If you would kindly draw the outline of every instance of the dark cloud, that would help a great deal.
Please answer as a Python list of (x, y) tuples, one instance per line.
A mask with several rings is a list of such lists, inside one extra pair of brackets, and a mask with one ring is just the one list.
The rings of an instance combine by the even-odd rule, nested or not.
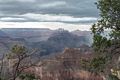
[[(96, 5), (94, 3), (97, 1), (95, 0), (0, 0), (0, 18), (7, 17), (13, 17), (11, 18), (17, 17), (24, 18), (26, 19), (21, 21), (38, 21), (40, 20), (36, 20), (26, 17), (28, 18), (21, 16), (19, 15), (21, 15), (29, 13), (40, 14), (51, 14), (58, 15), (60, 14), (69, 16), (73, 16), (74, 18), (83, 17), (98, 17), (98, 10), (96, 9)], [(90, 22), (94, 22), (94, 19), (93, 21), (91, 20), (92, 21), (87, 21), (84, 23)], [(10, 21), (14, 21), (16, 20), (12, 20)], [(18, 21), (19, 23), (19, 20)]]

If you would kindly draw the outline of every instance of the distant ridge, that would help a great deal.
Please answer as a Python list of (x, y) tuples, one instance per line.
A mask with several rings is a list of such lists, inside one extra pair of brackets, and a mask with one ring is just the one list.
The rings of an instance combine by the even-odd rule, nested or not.
[(9, 37), (4, 31), (0, 30), (0, 38), (9, 38)]

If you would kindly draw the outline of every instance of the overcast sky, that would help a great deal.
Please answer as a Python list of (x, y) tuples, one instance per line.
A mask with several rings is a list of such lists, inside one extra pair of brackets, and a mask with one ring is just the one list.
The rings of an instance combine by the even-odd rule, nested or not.
[(11, 28), (13, 27), (18, 28), (16, 27), (23, 28), (28, 28), (32, 27), (36, 28), (40, 27), (41, 28), (52, 28), (50, 29), (64, 28), (68, 30), (73, 30), (77, 29), (84, 30), (89, 30), (89, 29), (93, 23), (95, 23), (98, 18), (98, 11), (95, 4), (94, 3), (98, 0), (0, 0), (0, 28)]

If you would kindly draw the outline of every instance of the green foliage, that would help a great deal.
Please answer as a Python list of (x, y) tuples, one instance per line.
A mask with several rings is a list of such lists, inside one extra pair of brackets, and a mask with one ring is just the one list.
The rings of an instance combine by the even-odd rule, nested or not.
[(107, 80), (119, 80), (116, 76), (109, 74), (111, 75), (109, 75)]
[(90, 66), (92, 71), (99, 73), (99, 72), (103, 72), (103, 71), (105, 67), (106, 59), (102, 57), (99, 57), (95, 58), (91, 61)]
[(21, 74), (19, 78), (23, 80), (37, 80), (35, 76), (36, 75), (25, 73), (27, 74), (23, 73), (25, 74)]
[(82, 68), (82, 69), (87, 70), (89, 71), (91, 67), (90, 66), (90, 61), (89, 60), (81, 59), (80, 63)]
[[(97, 23), (93, 25), (91, 29), (94, 36), (93, 37), (94, 41), (93, 42), (93, 48), (95, 49), (95, 53), (98, 53), (97, 56), (98, 58), (93, 59), (92, 61), (92, 65), (93, 69), (98, 70), (96, 71), (101, 71), (102, 67), (103, 68), (104, 64), (107, 64), (105, 67), (107, 68), (111, 68), (108, 65), (109, 64), (112, 63), (116, 64), (115, 63), (113, 59), (119, 60), (118, 59), (118, 58), (120, 55), (119, 53), (120, 49), (119, 51), (120, 45), (120, 0), (99, 0), (96, 4), (98, 9), (100, 10), (100, 18)], [(107, 29), (108, 31), (108, 33), (106, 37), (104, 34), (104, 32), (105, 34)], [(99, 58), (98, 56), (101, 55), (101, 57), (105, 58), (106, 59)], [(118, 55), (116, 55), (117, 53)], [(104, 62), (105, 61), (107, 62)], [(109, 70), (110, 72), (110, 69)]]
[(11, 53), (7, 55), (8, 59), (11, 58), (20, 58), (26, 56), (27, 51), (28, 52), (26, 48), (26, 47), (18, 45), (14, 45), (11, 50)]
[[(11, 53), (7, 54), (7, 58), (12, 61), (11, 62), (10, 64), (12, 64), (11, 68), (13, 69), (12, 72), (12, 76), (11, 76), (13, 80), (16, 80), (16, 77), (17, 79), (22, 72), (23, 72), (25, 67), (30, 67), (31, 66), (28, 62), (29, 60), (27, 59), (31, 56), (30, 52), (28, 55), (28, 51), (26, 47), (19, 45), (14, 45), (11, 50)], [(28, 80), (29, 80), (29, 79), (28, 78)]]
[(26, 52), (26, 48), (23, 46), (13, 45), (15, 46), (13, 46), (11, 51), (14, 53), (19, 54), (25, 54)]
[(98, 3), (96, 3), (98, 7), (99, 11), (100, 9), (100, 14), (101, 18), (96, 25), (97, 27), (96, 28), (98, 32), (99, 30), (99, 32), (104, 30), (105, 29), (109, 29), (120, 30), (120, 0), (99, 0)]
[(26, 54), (27, 52), (27, 51), (26, 47), (17, 45), (15, 45), (14, 47), (13, 45), (11, 52), (15, 54), (15, 55), (22, 56)]
[(100, 52), (104, 51), (104, 49), (111, 45), (111, 41), (109, 39), (108, 41), (106, 37), (102, 37), (101, 35), (97, 34), (95, 34), (93, 40), (94, 38), (93, 48), (94, 46), (95, 51), (102, 51)]
[[(96, 49), (96, 47), (100, 48), (100, 47), (103, 43), (106, 47), (106, 45), (107, 44), (109, 43), (110, 44), (110, 42), (109, 40), (113, 41), (114, 40), (119, 40), (120, 42), (120, 0), (100, 0), (96, 3), (98, 7), (98, 8), (100, 11), (100, 16), (101, 16), (99, 21), (95, 24), (93, 25), (91, 29), (94, 35), (94, 45)], [(111, 34), (110, 32), (108, 36), (111, 38), (107, 39), (107, 37), (103, 37), (102, 34), (106, 29), (109, 30), (107, 29), (111, 30)], [(109, 45), (107, 45), (107, 46), (111, 46)], [(108, 40), (109, 42), (106, 41)]]
[(13, 80), (19, 79), (19, 77), (23, 80), (35, 80), (35, 76), (30, 74), (24, 74), (26, 69), (27, 69), (38, 63), (39, 60), (33, 61), (34, 62), (30, 61), (33, 59), (30, 57), (34, 56), (34, 53), (36, 53), (36, 50), (32, 51), (33, 52), (27, 51), (29, 50), (25, 47), (21, 45), (14, 45), (11, 49), (9, 55), (8, 53), (5, 57), (5, 60), (3, 59), (5, 65), (2, 66), (5, 67), (2, 71), (3, 71), (4, 76), (0, 76), (3, 78), (0, 78), (0, 80), (10, 80), (8, 79)]

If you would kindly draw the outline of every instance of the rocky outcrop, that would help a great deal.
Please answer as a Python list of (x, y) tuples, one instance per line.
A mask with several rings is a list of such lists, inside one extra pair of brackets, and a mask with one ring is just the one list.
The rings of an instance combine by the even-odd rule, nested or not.
[(45, 63), (44, 65), (40, 66), (39, 67), (40, 63), (38, 66), (30, 68), (31, 69), (27, 69), (27, 73), (28, 72), (33, 74), (33, 72), (36, 76), (37, 77), (42, 80), (103, 80), (103, 79), (100, 75), (87, 71), (82, 69), (81, 66), (80, 60), (83, 59), (88, 60), (86, 59), (91, 59), (92, 57), (91, 58), (92, 54), (91, 53), (85, 54), (81, 53), (80, 50), (81, 49), (74, 48), (76, 49), (72, 49), (66, 48), (64, 52), (63, 50), (63, 53), (60, 54), (53, 57), (52, 58), (43, 60), (41, 63)]

